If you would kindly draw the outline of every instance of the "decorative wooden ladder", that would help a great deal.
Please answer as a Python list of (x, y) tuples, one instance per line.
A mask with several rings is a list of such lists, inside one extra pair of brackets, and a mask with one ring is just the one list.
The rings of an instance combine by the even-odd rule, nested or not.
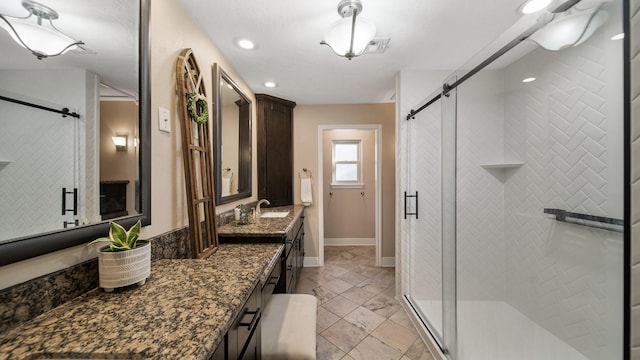
[(212, 155), (210, 139), (211, 139), (208, 122), (196, 122), (195, 118), (207, 111), (206, 95), (203, 80), (203, 75), (200, 71), (195, 58), (191, 49), (184, 49), (179, 55), (176, 67), (177, 89), (181, 114), (181, 131), (188, 211), (191, 251), (193, 258), (206, 258), (214, 252), (218, 244), (217, 230), (215, 219), (215, 198), (213, 188)]

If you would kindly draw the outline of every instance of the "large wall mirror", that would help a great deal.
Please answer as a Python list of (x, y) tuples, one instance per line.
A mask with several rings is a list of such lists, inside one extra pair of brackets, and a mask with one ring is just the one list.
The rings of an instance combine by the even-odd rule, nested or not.
[(236, 84), (218, 64), (213, 64), (213, 88), (215, 131), (215, 148), (216, 152), (214, 168), (217, 204), (222, 204), (251, 196), (252, 180), (252, 162), (251, 123), (252, 103)]
[[(0, 131), (0, 250), (0, 266), (81, 244), (107, 234), (109, 221), (114, 220), (128, 227), (139, 219), (146, 225), (150, 224), (150, 139), (149, 44), (148, 36), (149, 0), (37, 0), (33, 6), (47, 6), (59, 15), (52, 23), (59, 31), (84, 44), (61, 55), (39, 59), (15, 41), (7, 30), (7, 22), (0, 18)], [(22, 0), (4, 0), (0, 5), (0, 13), (10, 22), (16, 17), (26, 17), (29, 13)]]

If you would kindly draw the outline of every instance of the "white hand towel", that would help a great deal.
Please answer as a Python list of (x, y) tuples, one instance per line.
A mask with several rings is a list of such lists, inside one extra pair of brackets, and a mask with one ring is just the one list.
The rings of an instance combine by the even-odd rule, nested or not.
[(222, 197), (230, 195), (232, 178), (230, 178), (222, 177), (221, 186), (221, 190), (222, 194), (221, 195)]
[(311, 206), (312, 204), (312, 194), (311, 179), (309, 178), (305, 178), (301, 179), (301, 200), (303, 205), (306, 206)]

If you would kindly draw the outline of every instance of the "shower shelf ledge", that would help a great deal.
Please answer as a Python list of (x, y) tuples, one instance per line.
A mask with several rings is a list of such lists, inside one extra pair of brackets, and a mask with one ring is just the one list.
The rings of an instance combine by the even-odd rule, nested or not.
[(525, 164), (523, 163), (525, 162), (512, 161), (508, 162), (493, 162), (480, 164), (480, 166), (486, 169), (505, 169), (518, 168)]
[(11, 163), (11, 161), (5, 160), (0, 160), (0, 170), (1, 170), (6, 166)]

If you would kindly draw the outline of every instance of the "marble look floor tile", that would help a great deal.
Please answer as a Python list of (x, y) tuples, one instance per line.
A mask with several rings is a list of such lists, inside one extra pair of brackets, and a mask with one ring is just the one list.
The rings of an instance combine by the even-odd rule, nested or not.
[(313, 281), (303, 278), (302, 278), (297, 282), (296, 287), (296, 293), (299, 293), (310, 294), (313, 289), (321, 285)]
[(334, 345), (323, 337), (319, 335), (316, 341), (317, 345), (316, 358), (318, 360), (339, 360), (343, 358), (346, 354), (341, 350)]
[(356, 360), (354, 359), (350, 356), (347, 354), (341, 359), (344, 360)]
[(405, 353), (405, 357), (411, 360), (434, 360), (431, 354), (423, 342), (422, 339), (418, 338), (414, 342), (410, 347)]
[(343, 351), (347, 353), (362, 341), (368, 334), (354, 325), (342, 319), (341, 319), (321, 333), (322, 336)]
[(364, 303), (363, 306), (368, 309), (380, 315), (388, 318), (401, 308), (401, 307), (395, 299), (382, 295), (378, 295)]
[(403, 353), (407, 351), (418, 337), (417, 332), (400, 325), (390, 320), (387, 320), (376, 328), (370, 335)]
[(334, 314), (330, 311), (321, 306), (318, 307), (317, 322), (316, 320), (317, 326), (317, 333), (321, 333), (332, 325), (340, 319), (340, 317)]
[(320, 305), (325, 303), (333, 298), (338, 295), (334, 292), (321, 286), (315, 287), (317, 288), (312, 289), (312, 295), (316, 296), (317, 300)]
[(383, 291), (381, 294), (395, 299), (397, 294), (396, 293), (396, 288), (395, 284), (392, 284), (384, 290)]
[(383, 291), (389, 287), (389, 285), (379, 281), (375, 278), (370, 278), (361, 282), (356, 285), (357, 287), (362, 289), (377, 294), (381, 293)]
[(376, 329), (380, 325), (385, 321), (385, 318), (365, 308), (360, 306), (345, 316), (343, 319), (355, 325), (366, 332), (370, 333)]
[(397, 360), (402, 357), (402, 353), (395, 349), (384, 344), (374, 337), (369, 336), (347, 354), (356, 360)]
[(356, 269), (352, 270), (355, 271), (362, 275), (366, 276), (367, 278), (371, 278), (376, 276), (381, 272), (381, 268), (376, 267), (373, 265), (365, 265), (357, 264)]
[(368, 279), (367, 277), (358, 273), (354, 271), (348, 271), (348, 272), (338, 277), (341, 279), (354, 285), (355, 285), (364, 281)]
[(340, 317), (343, 317), (351, 312), (359, 306), (355, 303), (342, 296), (339, 295), (323, 304), (321, 306)]
[(330, 275), (335, 277), (339, 277), (349, 272), (350, 270), (341, 266), (335, 265), (337, 266), (334, 266), (326, 267), (326, 273)]
[(363, 289), (356, 287), (354, 287), (342, 293), (341, 295), (347, 298), (357, 304), (361, 305), (375, 296), (376, 294)]
[(401, 325), (410, 329), (414, 329), (414, 326), (403, 308), (401, 308), (389, 317), (389, 319)]
[(324, 286), (324, 287), (339, 294), (353, 287), (353, 284), (350, 283), (345, 281), (338, 278), (334, 278), (334, 279), (321, 285)]

